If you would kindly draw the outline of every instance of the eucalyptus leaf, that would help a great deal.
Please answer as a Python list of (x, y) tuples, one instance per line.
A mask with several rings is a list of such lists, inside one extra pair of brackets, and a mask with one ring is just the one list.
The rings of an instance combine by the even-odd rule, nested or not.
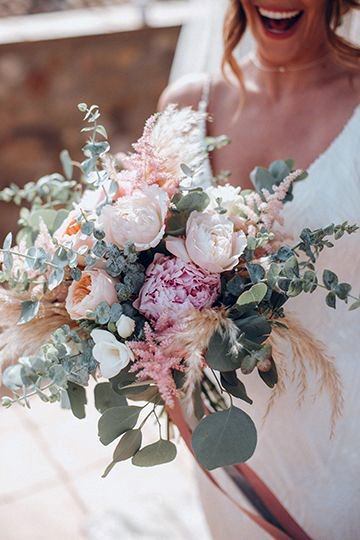
[(348, 297), (349, 293), (350, 293), (352, 288), (350, 284), (346, 283), (340, 283), (335, 287), (335, 291), (334, 291), (337, 297), (342, 300), (346, 300)]
[(13, 236), (11, 232), (9, 232), (6, 236), (4, 241), (3, 244), (3, 250), (7, 251), (8, 250), (10, 249), (12, 244)]
[(329, 270), (325, 269), (323, 272), (323, 282), (327, 289), (330, 290), (334, 289), (337, 285), (338, 283), (338, 279), (337, 275), (333, 272)]
[(171, 215), (167, 221), (166, 226), (166, 234), (173, 236), (179, 236), (185, 233), (186, 225), (188, 218), (188, 213), (182, 212), (180, 213), (175, 213)]
[(193, 432), (192, 441), (193, 450), (198, 460), (206, 469), (210, 470), (247, 461), (253, 454), (255, 450), (257, 442), (257, 435), (255, 425), (249, 416), (244, 411), (232, 405), (228, 410), (218, 412), (211, 414), (202, 420)]
[(105, 445), (108, 445), (118, 437), (127, 431), (134, 428), (135, 426), (142, 408), (135, 406), (120, 406), (118, 407), (110, 408), (105, 411), (99, 420), (98, 425), (98, 432), (101, 443)]
[(253, 303), (259, 304), (263, 300), (267, 293), (267, 285), (264, 283), (258, 283), (253, 285), (250, 290), (242, 293), (239, 297), (236, 303), (240, 306)]
[(229, 372), (221, 373), (221, 383), (224, 389), (229, 392), (232, 396), (236, 397), (252, 405), (253, 401), (247, 394), (245, 385), (238, 379), (235, 371), (233, 372)]
[(209, 204), (210, 200), (209, 196), (203, 191), (193, 191), (184, 196), (180, 200), (177, 204), (177, 209), (181, 212), (188, 212), (197, 211), (201, 212), (205, 210)]
[(278, 381), (278, 375), (276, 365), (273, 359), (271, 357), (271, 368), (270, 370), (265, 372), (258, 370), (258, 372), (261, 378), (269, 388), (274, 388)]
[(107, 409), (119, 406), (126, 406), (127, 402), (125, 397), (120, 395), (113, 390), (111, 383), (106, 382), (102, 382), (97, 384), (94, 389), (95, 405), (96, 409), (101, 413), (105, 412)]
[(64, 278), (64, 269), (60, 268), (55, 268), (51, 273), (48, 280), (48, 286), (50, 291), (54, 290), (57, 286), (61, 284)]
[(29, 217), (29, 226), (34, 230), (38, 231), (40, 227), (40, 222), (42, 219), (49, 230), (53, 230), (53, 226), (57, 216), (57, 211), (52, 209), (46, 209), (42, 208), (42, 209), (32, 211)]
[(158, 405), (162, 404), (163, 402), (160, 395), (157, 386), (144, 386), (122, 389), (121, 393), (125, 396), (131, 401), (136, 401), (134, 402), (142, 401), (154, 403)]
[(206, 361), (210, 368), (225, 372), (229, 371), (240, 368), (243, 357), (243, 353), (233, 354), (231, 351), (231, 346), (228, 339), (219, 332), (215, 332), (210, 340), (206, 356)]
[(281, 182), (283, 180), (288, 176), (291, 171), (288, 166), (288, 162), (281, 160), (277, 160), (273, 162), (272, 162), (269, 167), (269, 171), (273, 177), (274, 177), (277, 182)]
[(17, 324), (22, 325), (27, 323), (34, 319), (37, 315), (39, 311), (40, 306), (40, 302), (38, 301), (25, 301), (21, 303), (21, 312), (20, 317)]
[(261, 265), (257, 264), (248, 263), (247, 266), (250, 278), (253, 283), (257, 283), (261, 281), (265, 278), (266, 273), (264, 269)]
[(353, 311), (360, 308), (360, 300), (357, 300), (353, 302), (349, 308), (349, 311)]
[(141, 467), (149, 467), (158, 465), (168, 463), (174, 460), (177, 454), (177, 450), (175, 444), (171, 442), (166, 440), (161, 439), (157, 442), (143, 448), (133, 456), (132, 460), (132, 464)]
[(194, 172), (190, 167), (183, 163), (180, 166), (181, 169), (185, 176), (192, 178), (194, 176)]
[(65, 176), (68, 180), (72, 180), (73, 168), (73, 163), (69, 154), (68, 150), (65, 149), (61, 151), (60, 156), (60, 161), (61, 161)]
[(328, 293), (326, 297), (326, 304), (330, 307), (334, 309), (336, 308), (336, 296), (335, 292), (332, 292), (332, 291)]
[(70, 403), (71, 409), (75, 417), (79, 419), (84, 419), (86, 415), (85, 408), (87, 401), (85, 388), (73, 382), (68, 382), (67, 393)]
[(137, 453), (141, 446), (142, 440), (142, 434), (140, 429), (136, 429), (134, 430), (130, 430), (125, 433), (117, 445), (114, 452), (113, 456), (113, 460), (110, 464), (105, 470), (102, 476), (104, 478), (106, 477), (115, 465), (116, 463), (127, 460), (133, 456)]
[(257, 344), (261, 344), (267, 339), (271, 332), (271, 325), (267, 319), (261, 315), (256, 314), (236, 319), (234, 321), (240, 332), (244, 334), (247, 340), (251, 341)]

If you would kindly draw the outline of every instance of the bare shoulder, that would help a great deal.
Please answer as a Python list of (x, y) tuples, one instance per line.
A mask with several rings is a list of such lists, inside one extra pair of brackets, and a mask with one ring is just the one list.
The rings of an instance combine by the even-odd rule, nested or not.
[(180, 107), (184, 107), (188, 106), (197, 107), (202, 95), (203, 89), (207, 78), (207, 74), (191, 74), (183, 77), (166, 88), (161, 95), (158, 104), (158, 109), (161, 110), (165, 109), (170, 104), (174, 104)]
[[(209, 78), (208, 74), (203, 73), (201, 74), (192, 74), (184, 76), (174, 83), (168, 86), (163, 92), (159, 100), (158, 109), (163, 110), (168, 104), (175, 104), (181, 107), (192, 106), (197, 107), (204, 91), (204, 87)], [(231, 87), (224, 79), (221, 75), (212, 75), (210, 81), (210, 109), (227, 96)]]

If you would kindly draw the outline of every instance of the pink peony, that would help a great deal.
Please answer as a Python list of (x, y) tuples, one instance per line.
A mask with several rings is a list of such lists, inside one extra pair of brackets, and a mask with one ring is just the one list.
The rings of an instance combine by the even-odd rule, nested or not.
[(153, 321), (157, 321), (161, 318), (162, 323), (166, 317), (168, 323), (172, 323), (180, 316), (191, 308), (200, 309), (213, 306), (220, 292), (220, 274), (211, 274), (190, 262), (186, 263), (177, 258), (156, 254), (153, 262), (148, 266), (145, 282), (134, 305), (144, 316)]
[(193, 211), (189, 216), (186, 227), (186, 239), (168, 236), (166, 240), (166, 246), (169, 252), (185, 261), (191, 261), (207, 271), (217, 274), (233, 269), (239, 263), (239, 259), (246, 247), (247, 241), (245, 234), (241, 231), (235, 231), (234, 223), (229, 218), (214, 211), (209, 210), (208, 212), (203, 212)]

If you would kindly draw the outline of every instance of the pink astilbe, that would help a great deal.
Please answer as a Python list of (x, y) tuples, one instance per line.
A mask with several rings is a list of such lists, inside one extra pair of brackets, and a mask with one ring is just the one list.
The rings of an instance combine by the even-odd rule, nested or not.
[(184, 163), (193, 170), (198, 170), (207, 155), (200, 127), (204, 114), (187, 107), (179, 110), (172, 104), (161, 113), (156, 114), (149, 118), (145, 125), (143, 135), (133, 146), (135, 153), (119, 156), (123, 166), (127, 169), (137, 171), (136, 182), (152, 184), (156, 183), (165, 189), (170, 196), (175, 193), (184, 176), (180, 166)]
[(132, 367), (131, 371), (136, 373), (139, 381), (153, 380), (159, 389), (160, 394), (167, 405), (172, 406), (176, 395), (176, 386), (172, 374), (172, 370), (176, 369), (182, 371), (184, 370), (181, 357), (173, 356), (166, 350), (166, 344), (162, 342), (161, 336), (156, 334), (151, 328), (149, 324), (146, 323), (144, 328), (145, 340), (140, 342), (133, 341), (128, 344), (135, 356), (135, 361)]
[(274, 185), (272, 194), (267, 189), (262, 189), (262, 194), (264, 195), (265, 201), (259, 205), (260, 216), (260, 220), (266, 228), (270, 231), (275, 223), (283, 224), (283, 219), (281, 212), (283, 208), (284, 202), (283, 202), (290, 188), (297, 178), (303, 174), (303, 170), (296, 170), (288, 175), (278, 186)]

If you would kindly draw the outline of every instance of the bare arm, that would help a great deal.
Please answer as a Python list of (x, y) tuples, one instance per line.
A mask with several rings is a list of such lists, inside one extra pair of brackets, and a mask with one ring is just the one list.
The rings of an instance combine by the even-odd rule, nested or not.
[(170, 104), (175, 104), (181, 107), (191, 106), (197, 108), (202, 95), (203, 87), (206, 79), (206, 75), (200, 75), (196, 74), (196, 75), (187, 76), (180, 79), (165, 89), (160, 97), (158, 104), (158, 110), (162, 111)]

